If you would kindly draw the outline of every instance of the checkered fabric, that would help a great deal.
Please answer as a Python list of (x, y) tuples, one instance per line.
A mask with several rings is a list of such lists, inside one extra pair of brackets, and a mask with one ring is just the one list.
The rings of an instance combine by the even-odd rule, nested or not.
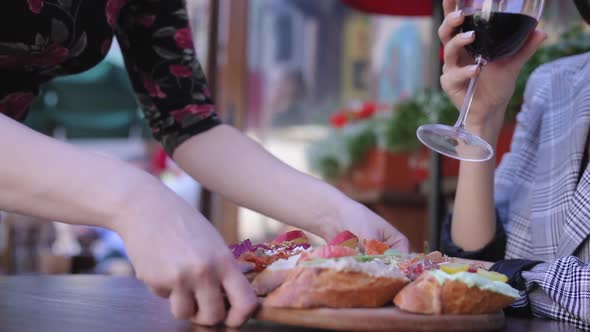
[(590, 129), (590, 52), (580, 55), (566, 58), (541, 66), (531, 77), (526, 88), (524, 106), (517, 119), (517, 126), (512, 143), (511, 151), (505, 155), (495, 174), (495, 201), (498, 217), (506, 232), (506, 259), (524, 259), (544, 262), (523, 273), (527, 290), (514, 306), (529, 306), (534, 316), (547, 317), (575, 324), (580, 329), (590, 330), (590, 168), (582, 164)]

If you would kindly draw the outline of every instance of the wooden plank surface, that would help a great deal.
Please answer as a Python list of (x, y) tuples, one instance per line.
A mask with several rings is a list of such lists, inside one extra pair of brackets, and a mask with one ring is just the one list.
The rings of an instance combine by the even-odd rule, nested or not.
[[(189, 321), (175, 320), (171, 314), (168, 301), (155, 296), (138, 280), (131, 278), (77, 275), (71, 276), (16, 276), (12, 277), (0, 276), (0, 331), (5, 332), (166, 332), (235, 332), (239, 330), (221, 327), (209, 328), (194, 325)], [(522, 319), (507, 317), (505, 326), (498, 331), (507, 332), (553, 332), (576, 331), (571, 325), (539, 319)], [(264, 321), (252, 320), (238, 331), (245, 332), (312, 332), (318, 329), (291, 326)], [(272, 311), (264, 310), (259, 313), (259, 319), (274, 312)], [(305, 315), (309, 312), (293, 312), (289, 315)], [(420, 325), (406, 331), (420, 330)], [(392, 326), (388, 326), (388, 330), (393, 331)], [(467, 325), (458, 328), (466, 329)], [(368, 329), (363, 325), (363, 331)]]

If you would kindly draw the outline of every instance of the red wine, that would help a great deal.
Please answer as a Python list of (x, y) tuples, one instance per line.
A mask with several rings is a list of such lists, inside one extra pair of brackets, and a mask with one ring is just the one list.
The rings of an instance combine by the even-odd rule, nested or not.
[(530, 16), (522, 14), (494, 12), (487, 18), (482, 12), (476, 12), (472, 14), (466, 15), (465, 20), (461, 27), (461, 32), (467, 32), (473, 30), (475, 33), (475, 41), (471, 44), (465, 47), (473, 56), (482, 55), (488, 62), (512, 55), (518, 51), (526, 41), (529, 35), (535, 28), (537, 24), (537, 20)]

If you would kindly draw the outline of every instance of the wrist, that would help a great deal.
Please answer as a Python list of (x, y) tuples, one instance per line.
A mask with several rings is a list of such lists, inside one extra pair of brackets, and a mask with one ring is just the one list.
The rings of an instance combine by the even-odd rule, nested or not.
[(127, 177), (121, 182), (121, 186), (116, 191), (117, 198), (109, 209), (110, 215), (107, 219), (105, 227), (115, 231), (120, 232), (129, 227), (129, 224), (136, 220), (133, 216), (138, 215), (139, 212), (150, 207), (156, 206), (155, 198), (159, 197), (163, 198), (161, 194), (164, 190), (163, 185), (155, 178), (147, 173), (139, 172), (135, 172)]
[[(504, 112), (496, 111), (492, 111), (487, 113), (491, 114), (485, 118), (472, 121), (467, 120), (466, 128), (469, 132), (480, 137), (486, 141), (494, 148), (495, 148), (504, 120)], [(500, 108), (503, 110), (504, 108)]]
[(328, 241), (329, 241), (337, 234), (343, 231), (344, 229), (343, 221), (347, 215), (346, 211), (350, 208), (352, 200), (340, 191), (326, 184), (331, 192), (324, 197), (328, 199), (322, 199), (321, 204), (320, 211), (316, 216), (310, 220), (312, 222), (310, 231)]

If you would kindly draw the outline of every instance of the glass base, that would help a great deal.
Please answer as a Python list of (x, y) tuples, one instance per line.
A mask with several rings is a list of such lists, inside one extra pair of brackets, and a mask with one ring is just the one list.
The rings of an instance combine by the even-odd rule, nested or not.
[(492, 158), (494, 154), (493, 148), (484, 140), (476, 136), (469, 133), (465, 130), (460, 128), (437, 124), (427, 124), (419, 127), (417, 131), (417, 137), (424, 145), (437, 152), (451, 158), (467, 161), (480, 162), (486, 161)]

